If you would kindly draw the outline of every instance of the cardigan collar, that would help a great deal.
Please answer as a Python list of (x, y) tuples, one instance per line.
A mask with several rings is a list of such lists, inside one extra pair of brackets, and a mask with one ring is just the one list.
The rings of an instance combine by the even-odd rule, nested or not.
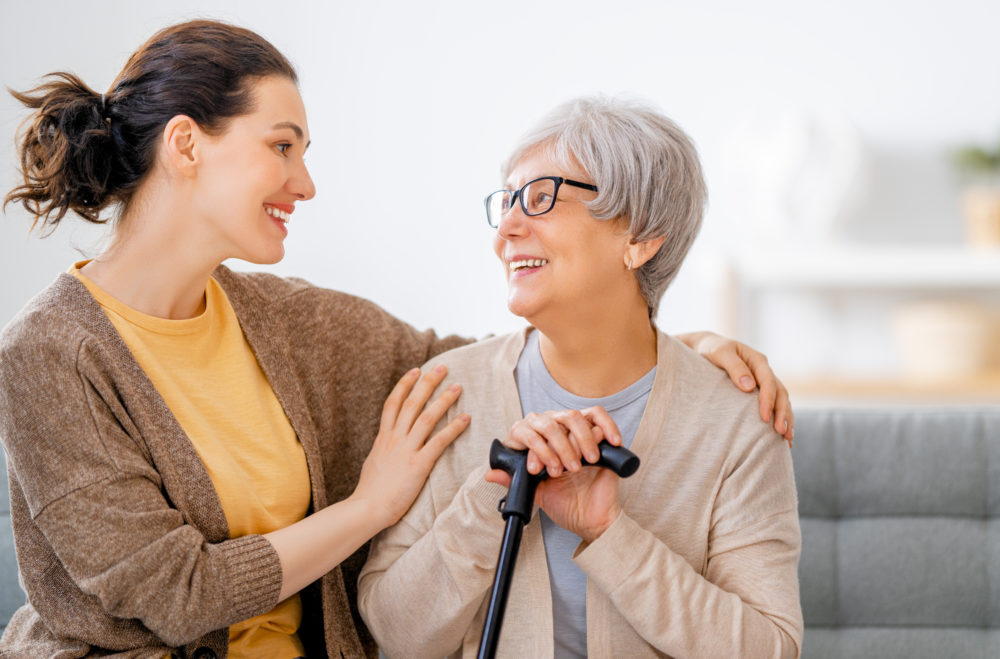
[[(657, 328), (657, 369), (646, 407), (630, 448), (641, 460), (651, 455), (660, 437), (660, 432), (671, 410), (670, 402), (676, 377), (677, 341)], [(538, 330), (529, 326), (509, 335), (493, 359), (493, 369), (500, 379), (498, 393), (506, 421), (511, 424), (524, 417), (514, 375), (515, 369), (529, 333)], [(638, 490), (646, 471), (640, 469), (633, 477), (624, 480), (621, 486), (623, 504)]]
[(213, 274), (226, 293), (238, 319), (244, 335), (305, 451), (311, 484), (313, 512), (327, 506), (325, 482), (323, 476), (321, 452), (300, 382), (288, 369), (288, 341), (274, 341), (276, 330), (273, 311), (268, 308), (268, 300), (262, 298), (253, 288), (243, 285), (232, 271), (221, 264)]

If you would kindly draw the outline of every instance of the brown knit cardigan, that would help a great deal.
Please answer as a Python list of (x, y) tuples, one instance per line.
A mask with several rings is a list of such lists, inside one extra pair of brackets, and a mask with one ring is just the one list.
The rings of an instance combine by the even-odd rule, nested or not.
[[(33, 299), (0, 335), (0, 438), (8, 454), (12, 518), (19, 569), (29, 602), (15, 613), (0, 643), (3, 657), (165, 656), (226, 656), (230, 624), (271, 610), (278, 602), (282, 570), (272, 545), (259, 534), (230, 539), (226, 518), (205, 468), (187, 436), (89, 292), (66, 273)], [(399, 377), (408, 369), (467, 340), (417, 331), (366, 300), (271, 275), (235, 273), (221, 266), (214, 275), (228, 296), (247, 339), (304, 448), (311, 482), (312, 511), (343, 499), (352, 492), (378, 426), (382, 403)], [(356, 611), (356, 578), (368, 546), (302, 592), (304, 615), (300, 634), (310, 656), (353, 657), (375, 654), (375, 646)]]

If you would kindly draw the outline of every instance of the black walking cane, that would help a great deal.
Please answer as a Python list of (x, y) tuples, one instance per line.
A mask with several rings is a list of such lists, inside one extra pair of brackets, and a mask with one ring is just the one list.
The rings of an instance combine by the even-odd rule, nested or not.
[[(507, 599), (524, 525), (530, 522), (535, 492), (539, 484), (549, 476), (544, 469), (537, 475), (530, 475), (527, 469), (527, 451), (518, 451), (505, 446), (497, 439), (493, 439), (490, 451), (490, 466), (494, 469), (502, 469), (512, 477), (508, 493), (500, 502), (498, 509), (506, 523), (484, 628), (477, 659), (492, 659), (495, 654), (504, 615)], [(623, 478), (631, 476), (639, 468), (640, 459), (626, 448), (611, 445), (606, 440), (599, 443), (600, 457), (596, 463), (584, 463), (610, 469)]]

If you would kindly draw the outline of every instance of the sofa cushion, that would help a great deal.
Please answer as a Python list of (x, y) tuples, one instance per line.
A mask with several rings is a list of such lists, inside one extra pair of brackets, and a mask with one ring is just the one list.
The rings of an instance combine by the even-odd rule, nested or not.
[(8, 481), (5, 452), (0, 448), (0, 632), (6, 626), (15, 610), (25, 603), (25, 596), (19, 584), (10, 517)]
[(803, 544), (799, 571), (805, 624), (804, 657), (938, 657), (943, 656), (996, 657), (1000, 624), (1000, 407), (959, 407), (811, 408), (797, 410), (794, 456)]

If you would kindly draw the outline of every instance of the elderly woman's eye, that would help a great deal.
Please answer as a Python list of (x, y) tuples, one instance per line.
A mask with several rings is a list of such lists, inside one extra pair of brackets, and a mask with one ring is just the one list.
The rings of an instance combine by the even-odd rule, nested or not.
[(551, 205), (552, 196), (547, 190), (540, 190), (536, 191), (532, 190), (528, 200), (529, 209), (533, 211), (545, 209)]

